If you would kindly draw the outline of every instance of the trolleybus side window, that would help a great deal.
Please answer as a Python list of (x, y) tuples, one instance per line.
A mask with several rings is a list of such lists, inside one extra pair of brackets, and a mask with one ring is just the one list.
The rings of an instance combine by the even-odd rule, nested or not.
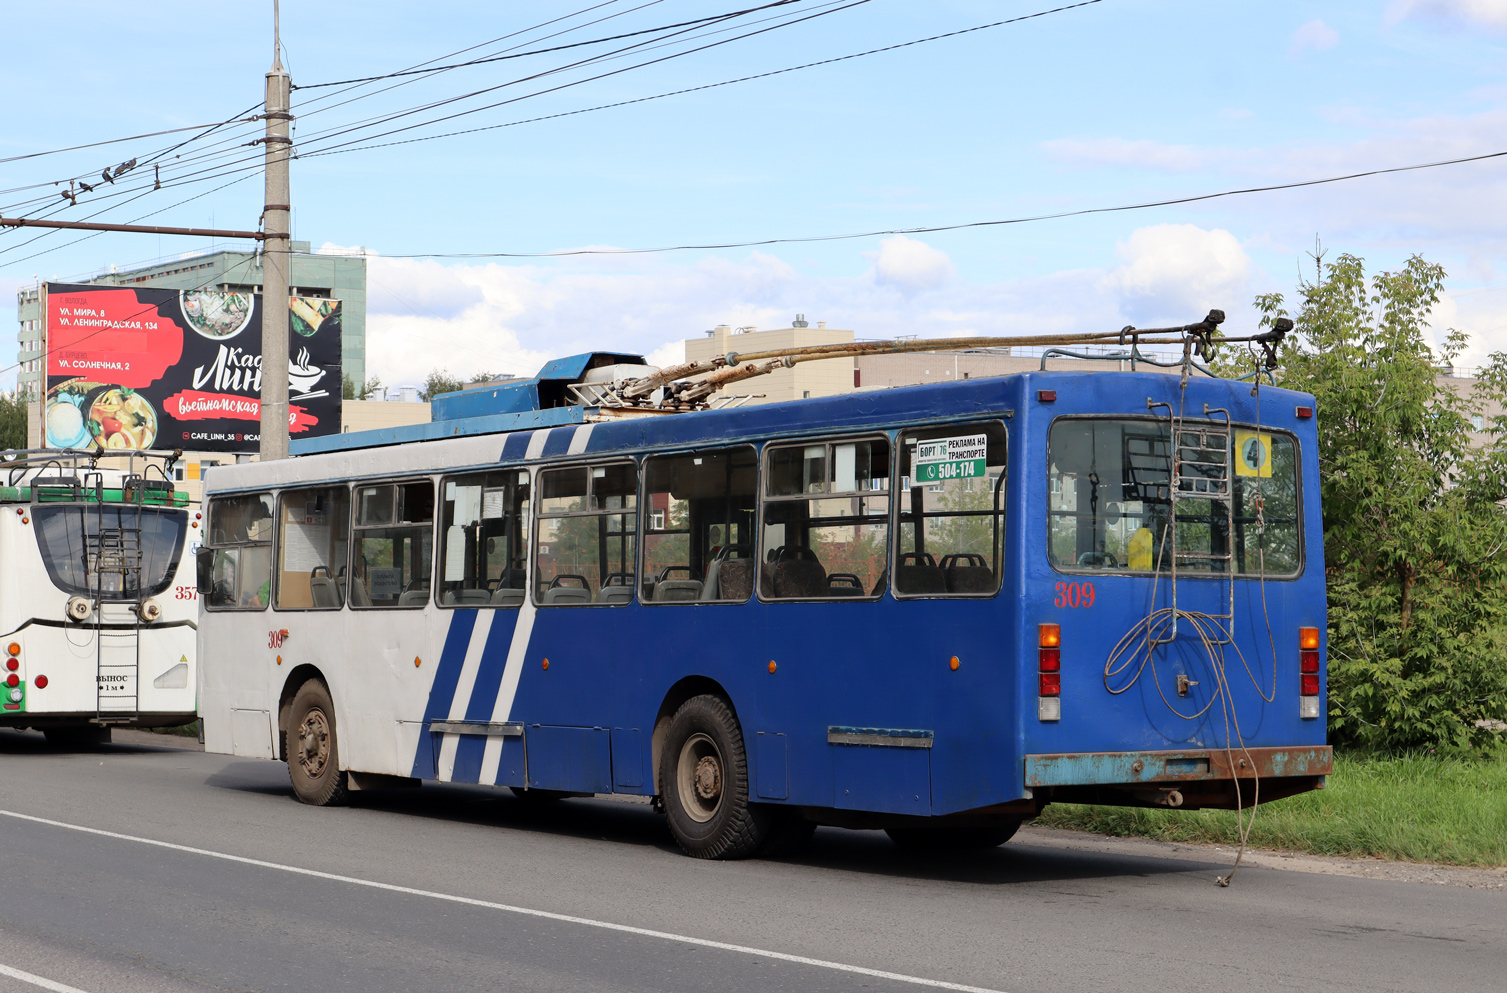
[(645, 461), (644, 560), (640, 596), (645, 603), (744, 602), (751, 596), (757, 564), (753, 547), (757, 492), (757, 456), (752, 448), (745, 447), (652, 457)]
[(419, 481), (358, 485), (355, 490), (353, 580), (347, 585), (337, 573), (336, 590), (346, 595), (353, 608), (384, 607), (420, 607), (428, 602), (433, 548), (434, 483), (428, 478)]
[(897, 596), (991, 596), (998, 592), (1001, 581), (1005, 510), (1006, 430), (1000, 422), (958, 425), (903, 433), (898, 454), (901, 500), (893, 573), (893, 589)]
[(270, 494), (260, 493), (213, 498), (209, 501), (207, 541), (212, 550), (210, 573), (210, 590), (205, 597), (206, 609), (265, 609), (270, 603), (273, 514), (273, 501)]
[(617, 604), (631, 602), (635, 583), (638, 468), (632, 462), (540, 470), (534, 598), (541, 605)]
[[(1054, 421), (1049, 434), (1049, 559), (1058, 570), (1106, 572), (1169, 572), (1175, 547), (1178, 573), (1235, 573), (1246, 576), (1293, 577), (1302, 570), (1296, 439), (1286, 433), (1235, 426), (1230, 430), (1226, 452), (1206, 453), (1212, 469), (1193, 459), (1190, 463), (1210, 481), (1187, 479), (1192, 496), (1178, 499), (1174, 535), (1170, 501), (1172, 442), (1168, 421), (1149, 419), (1067, 418)], [(1225, 471), (1216, 467), (1222, 455), (1230, 466), (1229, 501), (1215, 496)], [(1186, 424), (1187, 445), (1197, 443), (1198, 425)]]
[(336, 609), (343, 605), (349, 533), (349, 490), (343, 486), (284, 491), (279, 496), (279, 524), (277, 538), (277, 579), (275, 593), (277, 609)]
[(525, 597), (530, 485), (528, 470), (511, 469), (444, 478), (442, 482), (442, 533), (440, 601), (443, 606), (521, 606)]
[(826, 599), (877, 597), (883, 592), (889, 525), (890, 444), (884, 438), (801, 444), (767, 448), (759, 596), (765, 599)]

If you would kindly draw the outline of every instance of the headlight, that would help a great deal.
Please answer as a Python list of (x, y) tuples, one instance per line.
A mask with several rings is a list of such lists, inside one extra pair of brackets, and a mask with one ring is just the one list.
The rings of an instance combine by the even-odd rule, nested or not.
[(162, 615), (162, 609), (160, 604), (154, 599), (149, 598), (141, 603), (138, 607), (138, 616), (144, 621), (150, 623), (159, 620)]
[(88, 619), (92, 611), (92, 604), (87, 598), (75, 595), (69, 598), (65, 610), (66, 616), (72, 620), (81, 623)]

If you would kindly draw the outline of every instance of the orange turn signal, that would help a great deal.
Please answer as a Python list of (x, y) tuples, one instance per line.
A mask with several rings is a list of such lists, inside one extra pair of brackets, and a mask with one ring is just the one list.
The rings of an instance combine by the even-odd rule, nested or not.
[(1060, 625), (1055, 623), (1041, 623), (1039, 627), (1039, 647), (1048, 648), (1055, 648), (1061, 646)]
[(19, 643), (13, 642), (8, 645), (8, 654), (11, 656), (19, 656), (21, 649)]
[(1319, 629), (1316, 627), (1300, 627), (1299, 631), (1300, 639), (1300, 649), (1305, 650), (1318, 650), (1320, 643)]

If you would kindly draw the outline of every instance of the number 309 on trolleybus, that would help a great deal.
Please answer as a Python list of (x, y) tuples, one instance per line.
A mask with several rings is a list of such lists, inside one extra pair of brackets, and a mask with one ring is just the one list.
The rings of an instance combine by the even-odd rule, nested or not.
[(199, 611), (190, 553), (199, 525), (184, 493), (177, 492), (166, 471), (176, 456), (139, 452), (119, 456), (77, 451), (8, 451), (0, 462), (0, 559), (6, 567), (0, 581), (0, 727), (37, 729), (55, 743), (84, 744), (105, 741), (112, 726), (179, 726), (195, 719), (197, 675), (195, 633)]
[(220, 467), (206, 485), (207, 544), (200, 554), (202, 711), (208, 750), (285, 761), (300, 801), (339, 804), (354, 790), (435, 781), (506, 786), (525, 799), (617, 793), (654, 797), (678, 843), (693, 856), (727, 858), (790, 848), (819, 824), (888, 831), (902, 845), (996, 846), (1050, 802), (1237, 808), (1320, 787), (1331, 763), (1323, 717), (1325, 604), (1313, 400), (1304, 394), (1194, 374), (1041, 372), (756, 406), (705, 410), (665, 386), (657, 411), (621, 406), (622, 382), (655, 382), (637, 356), (590, 354), (552, 362), (534, 379), (436, 397), (433, 423), (298, 442), (292, 460)]

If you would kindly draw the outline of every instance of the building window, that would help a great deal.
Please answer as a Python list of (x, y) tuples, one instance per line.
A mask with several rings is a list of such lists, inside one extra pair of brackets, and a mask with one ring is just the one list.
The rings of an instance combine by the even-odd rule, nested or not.
[(1473, 430), (1478, 431), (1484, 430), (1484, 419), (1483, 415), (1476, 414), (1478, 415), (1472, 415), (1471, 420)]

